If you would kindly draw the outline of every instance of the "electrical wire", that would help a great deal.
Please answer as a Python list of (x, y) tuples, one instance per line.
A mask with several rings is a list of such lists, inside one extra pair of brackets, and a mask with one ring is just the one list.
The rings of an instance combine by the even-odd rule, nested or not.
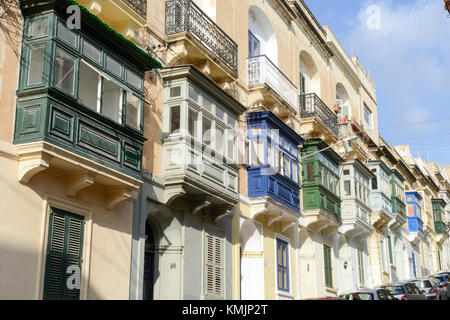
[(433, 120), (418, 122), (405, 124), (397, 125), (386, 127), (380, 128), (380, 130), (395, 128), (410, 126), (425, 124), (430, 123), (446, 121), (450, 120), (450, 118), (443, 118), (441, 119)]

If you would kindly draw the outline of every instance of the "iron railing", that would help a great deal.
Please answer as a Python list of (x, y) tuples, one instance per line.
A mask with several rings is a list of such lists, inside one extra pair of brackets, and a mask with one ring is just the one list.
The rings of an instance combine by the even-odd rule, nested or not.
[(259, 56), (247, 58), (248, 76), (248, 86), (250, 87), (257, 84), (266, 84), (282, 98), (283, 98), (294, 111), (298, 111), (297, 88), (269, 58), (263, 54)]
[(306, 94), (300, 95), (301, 118), (316, 117), (337, 136), (339, 135), (338, 122), (338, 118), (327, 106), (315, 93)]
[(123, 0), (123, 1), (136, 11), (138, 14), (145, 18), (147, 18), (147, 0)]
[(175, 34), (181, 32), (188, 32), (209, 50), (213, 56), (221, 61), (237, 75), (238, 73), (238, 45), (210, 18), (191, 0), (172, 0), (166, 2), (166, 16), (165, 29), (166, 35)]

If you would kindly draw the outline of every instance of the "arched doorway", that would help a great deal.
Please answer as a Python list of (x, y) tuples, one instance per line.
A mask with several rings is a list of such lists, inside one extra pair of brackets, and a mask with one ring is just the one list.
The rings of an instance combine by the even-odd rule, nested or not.
[(143, 296), (143, 300), (154, 300), (154, 290), (155, 268), (155, 235), (153, 229), (150, 224), (148, 220), (146, 222), (145, 234), (146, 234), (145, 248), (144, 263), (144, 275)]

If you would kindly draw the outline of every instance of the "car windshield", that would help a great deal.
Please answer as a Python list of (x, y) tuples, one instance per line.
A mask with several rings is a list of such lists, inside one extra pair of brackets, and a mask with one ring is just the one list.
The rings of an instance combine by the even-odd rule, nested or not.
[(393, 295), (397, 295), (404, 294), (404, 290), (402, 286), (385, 286), (386, 289), (390, 291)]
[(435, 276), (436, 279), (440, 282), (444, 282), (447, 280), (443, 277), (445, 276)]
[(423, 288), (432, 288), (433, 286), (429, 280), (423, 280), (425, 281), (414, 282), (418, 287)]
[(348, 296), (348, 300), (374, 300), (373, 298), (373, 294), (371, 293), (353, 293), (355, 294), (351, 294)]

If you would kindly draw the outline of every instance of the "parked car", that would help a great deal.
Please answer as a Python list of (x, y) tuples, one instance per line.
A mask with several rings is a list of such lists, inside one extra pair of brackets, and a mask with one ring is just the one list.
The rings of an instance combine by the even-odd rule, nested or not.
[(450, 277), (446, 274), (436, 274), (436, 275), (429, 276), (433, 278), (440, 284), (437, 285), (443, 289), (444, 289), (446, 296), (445, 294), (445, 299), (450, 299), (450, 287), (449, 285), (450, 281)]
[(415, 284), (408, 282), (400, 282), (398, 283), (382, 285), (381, 287), (386, 289), (389, 290), (394, 297), (400, 300), (427, 300), (427, 299), (425, 295)]
[(360, 300), (397, 300), (390, 292), (390, 291), (383, 288), (376, 288), (372, 289), (362, 289), (355, 292), (340, 295), (340, 298), (341, 297), (347, 300), (353, 300), (351, 301)]
[(422, 278), (418, 279), (415, 279), (408, 281), (416, 285), (426, 296), (427, 300), (443, 300), (447, 298), (447, 296), (446, 291), (442, 288), (439, 287), (436, 282), (433, 281), (429, 278)]
[(318, 298), (310, 298), (305, 300), (346, 300), (341, 297), (320, 297)]

